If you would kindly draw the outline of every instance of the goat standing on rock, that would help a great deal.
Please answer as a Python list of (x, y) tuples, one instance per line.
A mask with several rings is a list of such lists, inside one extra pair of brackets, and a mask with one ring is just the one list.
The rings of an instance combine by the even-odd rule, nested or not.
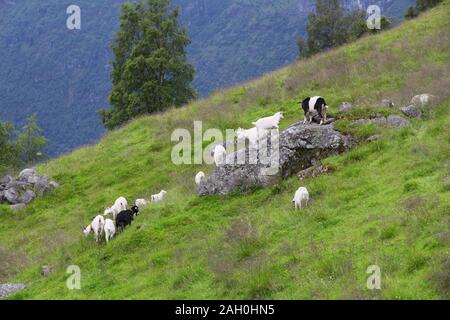
[(309, 123), (311, 123), (313, 118), (312, 113), (316, 110), (321, 120), (320, 125), (324, 124), (327, 120), (327, 115), (328, 107), (323, 97), (319, 96), (314, 96), (316, 97), (309, 97), (303, 100), (301, 103), (302, 108), (304, 112), (304, 122), (303, 122), (305, 125), (309, 116)]

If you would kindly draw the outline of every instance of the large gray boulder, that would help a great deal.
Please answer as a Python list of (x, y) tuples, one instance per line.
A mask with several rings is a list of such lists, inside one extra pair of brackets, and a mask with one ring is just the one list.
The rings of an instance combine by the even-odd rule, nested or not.
[(5, 175), (4, 177), (0, 178), (0, 185), (5, 185), (11, 182), (12, 180), (13, 182), (13, 177), (10, 175)]
[(393, 108), (395, 105), (393, 101), (389, 99), (383, 99), (380, 104), (381, 107), (389, 108)]
[(37, 174), (35, 170), (36, 169), (25, 169), (20, 172), (20, 173), (17, 180), (24, 182), (30, 183), (29, 180), (30, 179), (34, 176), (38, 175)]
[(351, 103), (347, 102), (343, 102), (339, 107), (339, 111), (344, 113), (347, 112), (348, 112), (353, 109), (353, 105)]
[(24, 284), (0, 284), (0, 300), (3, 299), (9, 295), (16, 293), (18, 291), (22, 290), (26, 288), (26, 285)]
[(419, 119), (422, 117), (422, 113), (420, 109), (414, 105), (410, 105), (405, 107), (400, 108), (400, 111), (407, 116), (411, 118), (414, 118)]
[[(343, 152), (351, 148), (352, 143), (350, 138), (341, 134), (334, 129), (333, 125), (302, 124), (302, 122), (298, 122), (280, 133), (279, 138), (279, 160), (273, 152), (269, 154), (269, 161), (261, 161), (261, 156), (258, 155), (255, 164), (249, 164), (249, 158), (252, 150), (246, 149), (227, 155), (227, 164), (215, 168), (214, 172), (201, 183), (197, 188), (198, 195), (227, 194), (236, 190), (240, 190), (260, 186), (267, 186), (275, 183), (286, 177), (291, 176), (306, 168), (319, 163), (320, 159)], [(238, 164), (236, 159), (246, 158), (245, 164)], [(277, 145), (273, 146), (269, 144), (269, 151), (272, 147), (276, 149)]]
[(27, 204), (34, 200), (36, 198), (36, 194), (31, 190), (27, 190), (18, 200), (19, 203), (23, 204)]
[(11, 204), (16, 204), (20, 201), (18, 201), (20, 195), (18, 191), (14, 188), (10, 188), (5, 191), (4, 192), (4, 198)]
[(386, 126), (394, 128), (402, 128), (411, 125), (410, 121), (407, 120), (400, 116), (396, 115), (390, 115), (387, 117), (381, 117), (370, 119), (360, 119), (356, 121), (359, 124), (365, 125), (368, 124), (373, 124)]

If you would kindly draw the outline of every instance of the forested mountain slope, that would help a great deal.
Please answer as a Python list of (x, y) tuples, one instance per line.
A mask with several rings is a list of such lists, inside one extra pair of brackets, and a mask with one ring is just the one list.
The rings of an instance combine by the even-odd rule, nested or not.
[[(67, 0), (0, 0), (0, 121), (13, 121), (18, 128), (23, 125), (27, 117), (36, 112), (45, 135), (49, 139), (48, 154), (53, 155), (69, 151), (78, 146), (96, 141), (104, 132), (97, 110), (108, 107), (107, 97), (110, 89), (109, 64), (111, 57), (109, 45), (114, 33), (117, 29), (121, 0), (80, 0), (75, 2)], [(297, 55), (296, 37), (303, 33), (307, 14), (312, 8), (311, 1), (284, 0), (280, 1), (258, 0), (174, 0), (174, 4), (181, 6), (183, 24), (189, 29), (192, 41), (189, 51), (189, 58), (198, 71), (194, 85), (203, 96), (216, 89), (250, 79), (293, 61)], [(385, 0), (374, 2), (382, 4), (383, 14), (401, 18), (405, 9), (413, 0)], [(69, 31), (66, 27), (66, 8), (72, 4), (76, 4), (81, 7), (82, 31)], [(347, 6), (355, 5), (357, 1), (346, 1)]]

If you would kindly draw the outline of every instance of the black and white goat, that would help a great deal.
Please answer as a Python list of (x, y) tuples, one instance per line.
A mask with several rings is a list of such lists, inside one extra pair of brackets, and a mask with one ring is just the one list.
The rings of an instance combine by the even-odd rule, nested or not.
[(320, 125), (324, 124), (327, 120), (326, 118), (327, 116), (328, 107), (323, 97), (319, 96), (314, 96), (316, 97), (309, 97), (303, 100), (301, 103), (302, 108), (304, 112), (304, 125), (308, 120), (308, 116), (309, 118), (309, 123), (311, 123), (313, 118), (312, 113), (316, 110), (321, 120)]

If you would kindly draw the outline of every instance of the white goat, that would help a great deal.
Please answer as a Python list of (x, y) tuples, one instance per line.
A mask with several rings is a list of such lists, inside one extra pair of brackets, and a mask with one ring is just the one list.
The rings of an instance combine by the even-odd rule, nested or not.
[(83, 232), (85, 236), (87, 236), (93, 231), (95, 235), (97, 244), (100, 240), (104, 229), (105, 224), (105, 220), (102, 215), (97, 215), (87, 227), (83, 229)]
[(434, 96), (429, 94), (421, 94), (413, 97), (411, 101), (412, 104), (418, 106), (424, 106), (430, 103), (430, 100), (435, 97)]
[(304, 187), (300, 187), (296, 192), (294, 197), (292, 201), (295, 205), (295, 209), (301, 209), (302, 207), (302, 202), (304, 202), (305, 206), (308, 206), (309, 198), (309, 194), (306, 188)]
[(115, 202), (113, 206), (109, 208), (106, 208), (104, 212), (104, 216), (108, 215), (112, 215), (113, 216), (113, 220), (115, 220), (118, 213), (119, 213), (122, 211), (127, 210), (128, 206), (128, 204), (126, 198), (122, 197), (119, 197)]
[(135, 205), (140, 209), (141, 209), (149, 204), (149, 203), (150, 202), (145, 199), (138, 199), (135, 201)]
[(226, 158), (226, 152), (225, 148), (221, 145), (216, 145), (213, 152), (214, 156), (214, 161), (217, 167), (218, 166), (225, 164)]
[(205, 179), (206, 179), (206, 176), (204, 172), (200, 171), (200, 173), (199, 171), (195, 177), (195, 181), (196, 185), (200, 185), (201, 182)]
[(113, 238), (116, 232), (116, 228), (114, 223), (113, 220), (109, 219), (106, 219), (105, 221), (104, 230), (106, 242), (107, 244)]
[(168, 193), (164, 190), (163, 190), (158, 194), (152, 195), (151, 197), (151, 201), (154, 202), (158, 202), (163, 200), (167, 194)]
[(280, 120), (284, 118), (283, 114), (282, 112), (278, 112), (274, 115), (269, 117), (262, 118), (251, 124), (255, 125), (258, 130), (278, 129)]

